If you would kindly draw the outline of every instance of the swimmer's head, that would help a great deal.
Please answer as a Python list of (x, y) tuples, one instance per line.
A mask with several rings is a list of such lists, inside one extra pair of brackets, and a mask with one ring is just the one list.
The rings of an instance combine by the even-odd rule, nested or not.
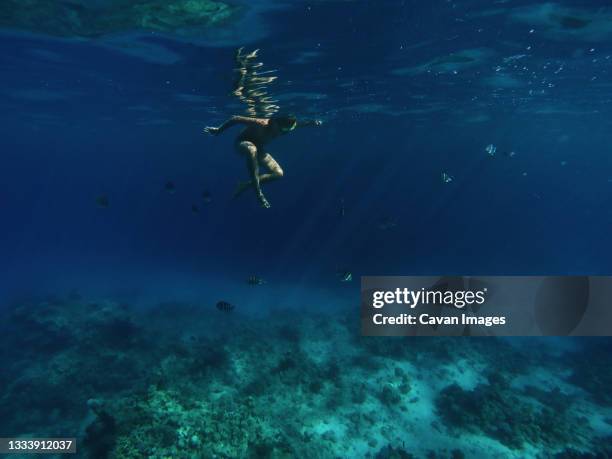
[(291, 115), (286, 116), (281, 116), (273, 117), (271, 120), (279, 129), (281, 132), (286, 133), (291, 131), (296, 128), (297, 124), (297, 119)]

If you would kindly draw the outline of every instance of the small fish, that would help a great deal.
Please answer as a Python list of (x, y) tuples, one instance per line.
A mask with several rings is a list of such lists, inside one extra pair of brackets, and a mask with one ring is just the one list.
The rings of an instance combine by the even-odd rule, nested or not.
[(485, 149), (489, 156), (494, 157), (496, 153), (497, 149), (493, 144), (489, 144)]
[(250, 276), (247, 280), (247, 284), (253, 286), (263, 285), (267, 282), (263, 279), (257, 276)]
[(453, 181), (453, 177), (447, 173), (442, 171), (441, 176), (442, 183), (447, 184), (452, 182)]
[(349, 271), (339, 271), (338, 274), (341, 282), (351, 282), (352, 280), (352, 273)]
[(202, 198), (205, 203), (209, 203), (212, 202), (212, 197), (211, 193), (207, 190), (204, 190), (202, 194)]
[(396, 221), (389, 217), (384, 217), (379, 221), (378, 228), (385, 231), (391, 229), (395, 228), (397, 225)]
[(165, 191), (166, 191), (171, 194), (173, 194), (177, 191), (176, 190), (174, 183), (171, 181), (167, 181), (165, 185)]
[(234, 306), (229, 303), (225, 301), (219, 301), (218, 303), (217, 301), (216, 307), (219, 311), (230, 312), (234, 309)]
[(197, 214), (199, 213), (199, 209), (194, 203), (191, 207), (192, 212), (193, 214)]
[(516, 152), (512, 151), (508, 152), (506, 152), (505, 155), (506, 157), (511, 158), (515, 156), (516, 156)]
[(109, 206), (109, 201), (107, 196), (105, 195), (100, 195), (96, 197), (96, 203), (99, 208), (108, 208)]

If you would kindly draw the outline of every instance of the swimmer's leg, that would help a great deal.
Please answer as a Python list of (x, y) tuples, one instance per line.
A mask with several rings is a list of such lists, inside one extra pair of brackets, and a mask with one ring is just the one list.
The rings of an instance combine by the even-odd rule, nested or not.
[(269, 208), (270, 206), (261, 189), (259, 175), (258, 155), (257, 148), (252, 142), (244, 141), (238, 144), (238, 148), (241, 153), (245, 154), (247, 161), (247, 167), (251, 176), (251, 180), (249, 183), (253, 185), (258, 199), (262, 207)]
[[(283, 177), (284, 173), (281, 167), (275, 159), (267, 152), (261, 159), (262, 164), (266, 166), (270, 173), (262, 174), (258, 176), (258, 182), (262, 183), (278, 179)], [(238, 196), (248, 189), (251, 186), (253, 186), (254, 182), (253, 180), (245, 182), (240, 182), (234, 194), (234, 198)]]

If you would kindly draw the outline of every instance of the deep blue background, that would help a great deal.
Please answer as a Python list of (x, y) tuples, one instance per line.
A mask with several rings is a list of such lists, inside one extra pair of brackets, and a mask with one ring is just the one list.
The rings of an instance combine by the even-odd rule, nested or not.
[[(351, 269), (355, 275), (410, 274), (610, 274), (611, 244), (610, 73), (610, 42), (552, 38), (541, 30), (509, 19), (509, 13), (485, 18), (473, 16), (490, 7), (488, 2), (303, 2), (267, 13), (262, 20), (267, 32), (252, 43), (244, 33), (247, 48), (261, 48), (260, 56), (267, 68), (280, 70), (276, 93), (289, 95), (281, 105), (299, 116), (324, 119), (322, 128), (298, 131), (270, 145), (269, 150), (285, 170), (285, 179), (264, 188), (273, 208), (260, 209), (251, 193), (231, 202), (235, 182), (246, 177), (244, 162), (233, 150), (234, 130), (214, 139), (201, 133), (203, 126), (218, 123), (239, 110), (229, 95), (235, 43), (222, 46), (152, 35), (138, 40), (161, 46), (179, 58), (172, 64), (137, 58), (98, 43), (8, 34), (0, 36), (0, 118), (1, 296), (24, 292), (41, 293), (71, 288), (111, 291), (148, 288), (182, 277), (206, 284), (212, 277), (238, 279), (255, 273), (277, 284), (300, 282), (340, 289), (336, 269)], [(420, 65), (452, 52), (477, 48), (490, 48), (494, 54), (460, 71), (397, 75), (393, 70)], [(520, 86), (495, 88), (482, 82), (497, 75), (499, 65), (521, 82)], [(504, 64), (504, 57), (526, 53), (517, 69)], [(381, 231), (379, 221), (386, 216), (397, 220), (397, 227)], [(111, 207), (98, 209), (94, 197), (107, 193)], [(163, 190), (165, 181), (173, 180), (178, 190), (172, 196)], [(484, 150), (489, 143), (497, 145), (498, 155), (491, 159)], [(205, 205), (200, 196), (205, 188), (212, 192), (213, 202)], [(304, 99), (290, 93), (317, 93), (320, 99)], [(602, 6), (602, 2), (573, 2), (577, 7)], [(449, 185), (440, 181), (442, 171), (455, 177)], [(345, 199), (346, 216), (339, 217), (339, 199)], [(315, 53), (301, 62), (294, 60), (305, 51)], [(470, 118), (484, 115), (485, 122), (469, 122)], [(199, 205), (200, 214), (191, 213), (191, 204)], [(201, 98), (188, 102), (180, 93)]]

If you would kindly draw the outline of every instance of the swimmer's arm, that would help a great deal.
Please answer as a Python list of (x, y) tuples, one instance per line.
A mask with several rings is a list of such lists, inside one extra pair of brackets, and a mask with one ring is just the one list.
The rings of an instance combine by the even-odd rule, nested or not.
[(316, 126), (320, 126), (323, 124), (321, 120), (299, 120), (296, 127), (301, 127)]
[(251, 126), (253, 125), (262, 126), (267, 126), (267, 120), (265, 119), (245, 117), (243, 116), (232, 116), (231, 118), (222, 124), (218, 127), (205, 127), (204, 132), (209, 134), (216, 135), (220, 134), (227, 129), (239, 124)]

